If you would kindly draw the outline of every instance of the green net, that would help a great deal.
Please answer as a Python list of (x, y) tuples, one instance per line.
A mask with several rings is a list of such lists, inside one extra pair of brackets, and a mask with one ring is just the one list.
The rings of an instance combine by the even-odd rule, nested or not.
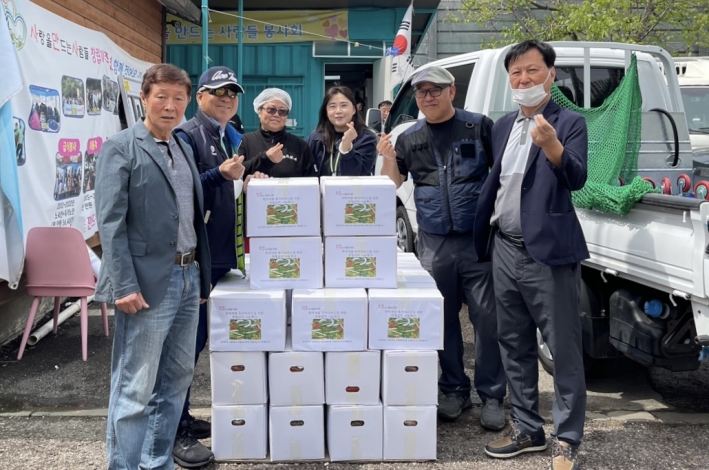
[[(584, 188), (571, 194), (574, 206), (622, 215), (627, 214), (636, 202), (640, 200), (645, 194), (658, 191), (636, 174), (641, 137), (642, 102), (639, 84), (636, 57), (633, 56), (630, 65), (621, 83), (600, 107), (589, 109), (581, 108), (572, 103), (555, 84), (551, 91), (552, 99), (561, 106), (579, 113), (585, 117), (588, 130), (588, 178)], [(619, 183), (621, 179), (624, 183), (621, 187)]]

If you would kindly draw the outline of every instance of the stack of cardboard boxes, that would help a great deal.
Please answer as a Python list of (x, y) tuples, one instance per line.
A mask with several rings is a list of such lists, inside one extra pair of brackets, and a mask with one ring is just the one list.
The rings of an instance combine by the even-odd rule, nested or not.
[[(395, 231), (395, 187), (388, 178), (322, 178), (318, 188), (316, 178), (251, 180), (247, 200), (247, 232), (252, 237), (248, 276), (227, 275), (213, 291), (210, 311), (213, 413), (212, 447), (217, 461), (265, 459), (269, 447), (271, 461), (324, 460), (326, 443), (332, 461), (425, 460), (436, 459), (437, 349), (443, 348), (443, 300), (432, 278), (410, 254), (397, 253)], [(321, 219), (324, 236), (324, 277), (320, 225)]]
[(320, 224), (320, 198), (318, 178), (306, 178), (254, 179), (249, 183), (246, 204), (247, 221), (246, 225), (247, 235), (250, 239), (250, 284), (252, 289), (264, 289), (323, 288), (322, 244)]
[(395, 222), (396, 203), (396, 187), (388, 177), (323, 177), (321, 181), (322, 200), (323, 206), (322, 218), (325, 241), (325, 287), (396, 288), (397, 251)]

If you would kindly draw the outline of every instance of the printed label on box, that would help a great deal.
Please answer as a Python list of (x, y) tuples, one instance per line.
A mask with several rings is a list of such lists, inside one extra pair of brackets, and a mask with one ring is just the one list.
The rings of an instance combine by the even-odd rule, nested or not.
[(279, 225), (298, 225), (298, 204), (270, 204), (265, 207), (267, 207), (267, 212), (266, 221), (268, 226)]
[(439, 291), (434, 288), (417, 288), (405, 289), (369, 289), (369, 349), (406, 350), (430, 350), (443, 349), (443, 299)]
[(322, 319), (312, 319), (312, 333), (311, 338), (314, 340), (342, 340), (344, 337), (344, 318), (326, 318)]
[(345, 257), (345, 277), (351, 278), (358, 277), (364, 277), (369, 278), (376, 277), (376, 271), (377, 257)]
[(261, 340), (261, 318), (255, 319), (231, 319), (229, 322), (229, 339), (234, 341), (253, 340)]
[(300, 278), (300, 258), (271, 258), (269, 261), (269, 279), (296, 279)]
[(293, 347), (294, 351), (354, 351), (366, 349), (367, 325), (367, 299), (365, 289), (328, 289), (322, 290), (308, 289), (298, 289), (293, 292), (292, 335)]
[(403, 338), (408, 339), (420, 339), (420, 318), (416, 317), (399, 318), (393, 317), (389, 317), (389, 325), (387, 337), (394, 339), (399, 339)]
[(345, 224), (369, 224), (371, 225), (376, 223), (376, 203), (363, 204), (347, 203), (345, 206), (345, 216), (344, 218)]

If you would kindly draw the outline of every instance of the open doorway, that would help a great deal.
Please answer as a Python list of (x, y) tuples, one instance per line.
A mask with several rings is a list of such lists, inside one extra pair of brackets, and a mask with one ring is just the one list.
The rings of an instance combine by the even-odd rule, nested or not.
[(373, 106), (373, 63), (325, 63), (325, 91), (334, 86), (346, 86), (353, 90), (356, 97), (364, 100), (363, 113), (369, 108)]

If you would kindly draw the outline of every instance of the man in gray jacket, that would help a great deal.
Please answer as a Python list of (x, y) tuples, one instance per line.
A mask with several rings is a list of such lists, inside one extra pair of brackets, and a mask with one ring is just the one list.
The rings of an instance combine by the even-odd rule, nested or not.
[(174, 469), (171, 453), (185, 395), (193, 377), (195, 344), (199, 304), (209, 296), (210, 258), (204, 220), (201, 182), (190, 147), (172, 135), (172, 131), (181, 122), (191, 94), (191, 80), (184, 70), (169, 64), (160, 64), (152, 67), (144, 74), (140, 97), (146, 109), (145, 120), (110, 138), (102, 147), (97, 165), (96, 196), (98, 225), (103, 249), (103, 261), (95, 296), (97, 300), (115, 303), (115, 330), (112, 359), (111, 390), (107, 423), (107, 456), (109, 469)]

